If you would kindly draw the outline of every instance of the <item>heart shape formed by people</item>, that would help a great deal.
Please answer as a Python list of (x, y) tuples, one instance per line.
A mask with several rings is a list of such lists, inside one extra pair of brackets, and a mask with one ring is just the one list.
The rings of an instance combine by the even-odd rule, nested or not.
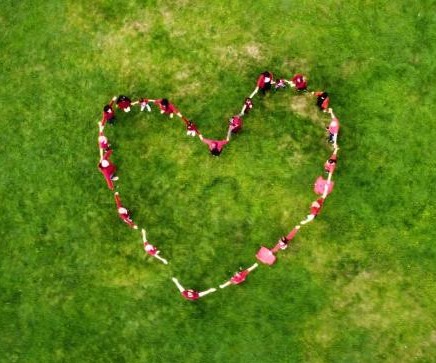
[[(244, 121), (253, 106), (253, 97), (259, 93), (264, 95), (268, 92), (289, 88), (293, 90), (296, 94), (309, 92), (307, 89), (307, 81), (303, 75), (297, 74), (290, 79), (282, 78), (275, 80), (271, 72), (265, 71), (258, 78), (255, 89), (245, 100), (240, 112), (230, 117), (226, 137), (217, 140), (204, 137), (195, 123), (186, 117), (166, 98), (155, 99), (143, 98), (133, 101), (129, 97), (122, 95), (113, 98), (103, 109), (103, 115), (99, 125), (98, 143), (100, 154), (100, 160), (98, 167), (105, 178), (108, 187), (112, 192), (115, 187), (113, 182), (118, 182), (117, 168), (110, 159), (113, 152), (108, 139), (104, 132), (106, 125), (115, 123), (115, 105), (118, 110), (125, 113), (129, 113), (132, 107), (140, 107), (141, 111), (152, 112), (152, 106), (156, 106), (162, 114), (171, 118), (177, 117), (185, 124), (187, 136), (199, 138), (207, 147), (212, 157), (219, 157), (231, 140), (232, 136), (241, 132), (244, 126)], [(293, 227), (287, 235), (280, 237), (277, 243), (270, 249), (262, 245), (256, 254), (257, 261), (249, 267), (236, 272), (230, 279), (219, 286), (221, 288), (242, 283), (253, 270), (259, 266), (258, 262), (265, 265), (271, 265), (275, 263), (277, 253), (286, 249), (303, 226), (313, 221), (320, 212), (328, 195), (332, 192), (334, 185), (332, 178), (336, 167), (338, 147), (337, 138), (339, 131), (339, 122), (329, 105), (329, 98), (327, 92), (310, 92), (310, 94), (315, 96), (317, 105), (322, 112), (330, 114), (331, 120), (326, 128), (329, 142), (333, 144), (333, 152), (324, 164), (324, 170), (328, 177), (319, 176), (314, 183), (314, 192), (319, 196), (310, 206), (310, 212), (301, 222)], [(131, 213), (123, 204), (119, 193), (115, 192), (114, 197), (118, 215), (125, 224), (135, 230), (139, 229), (138, 225), (132, 220)], [(185, 289), (174, 276), (173, 281), (183, 297), (188, 300), (196, 300), (203, 296), (216, 291), (216, 287), (201, 291), (191, 289)], [(144, 250), (149, 255), (166, 265), (168, 264), (167, 256), (162, 257), (159, 249), (148, 241), (145, 228), (141, 228), (141, 233)]]

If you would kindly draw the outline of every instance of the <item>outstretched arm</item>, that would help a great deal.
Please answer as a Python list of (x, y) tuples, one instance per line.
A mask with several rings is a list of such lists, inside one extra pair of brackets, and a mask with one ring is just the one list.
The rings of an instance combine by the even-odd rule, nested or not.
[(184, 288), (175, 277), (173, 277), (172, 280), (175, 284), (181, 293), (186, 290)]
[(255, 96), (259, 90), (259, 88), (257, 85), (256, 87), (252, 93), (249, 98), (253, 98), (254, 94)]
[(216, 291), (216, 288), (211, 288), (207, 290), (199, 293), (199, 297), (202, 297), (206, 295)]
[(141, 230), (142, 236), (142, 238), (144, 243), (147, 242), (146, 232), (145, 229), (143, 229)]

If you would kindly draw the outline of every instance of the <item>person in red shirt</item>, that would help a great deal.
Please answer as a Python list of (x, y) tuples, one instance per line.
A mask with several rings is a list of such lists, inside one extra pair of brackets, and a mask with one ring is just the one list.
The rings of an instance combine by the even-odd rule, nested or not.
[(208, 145), (209, 149), (212, 155), (216, 156), (220, 155), (224, 147), (229, 141), (229, 133), (226, 140), (214, 140), (205, 138), (200, 134), (199, 133), (199, 137), (202, 142)]
[(145, 252), (151, 256), (156, 258), (158, 259), (165, 264), (168, 264), (168, 261), (165, 259), (159, 256), (160, 251), (154, 246), (147, 241), (146, 233), (145, 229), (143, 229), (141, 230), (142, 234), (143, 244)]
[(247, 97), (244, 102), (244, 104), (240, 113), (240, 116), (243, 116), (249, 113), (249, 112), (253, 107), (252, 99)]
[(333, 153), (330, 157), (325, 163), (324, 165), (324, 169), (327, 173), (332, 174), (335, 170), (337, 163), (337, 152), (339, 148), (335, 148)]
[(216, 291), (216, 289), (215, 288), (211, 288), (205, 291), (201, 292), (191, 289), (185, 289), (174, 276), (172, 280), (175, 284), (184, 298), (188, 300), (198, 300), (199, 298)]
[(145, 98), (140, 98), (139, 100), (131, 103), (132, 106), (138, 104), (140, 105), (140, 109), (142, 113), (146, 108), (148, 112), (151, 112), (151, 108), (149, 104), (150, 102), (154, 102), (154, 100), (150, 100)]
[(296, 74), (290, 81), (286, 81), (291, 87), (296, 88), (297, 91), (306, 91), (307, 89), (307, 81), (305, 77), (301, 74)]
[(182, 120), (183, 120), (186, 126), (187, 135), (190, 136), (194, 137), (197, 135), (199, 135), (199, 132), (197, 126), (190, 120), (183, 116), (182, 115)]
[(271, 85), (275, 83), (273, 79), (273, 75), (270, 71), (265, 71), (258, 77), (257, 84), (255, 89), (250, 96), (250, 98), (254, 98), (252, 97), (260, 90), (263, 95), (268, 91), (271, 89)]
[(138, 229), (138, 226), (133, 222), (131, 218), (130, 213), (122, 204), (118, 192), (114, 192), (116, 193), (114, 195), (117, 208), (118, 214), (121, 219), (132, 228), (134, 229)]
[(330, 102), (329, 96), (327, 92), (320, 91), (314, 92), (311, 93), (317, 97), (316, 105), (320, 108), (320, 110), (324, 112), (328, 112), (329, 104), (329, 100)]
[(117, 99), (116, 104), (117, 102), (117, 107), (125, 112), (130, 112), (131, 108), (131, 101), (129, 97), (122, 95), (120, 95)]
[(306, 219), (299, 223), (303, 225), (310, 222), (313, 221), (320, 212), (322, 207), (325, 200), (325, 198), (324, 196), (320, 198), (313, 202), (312, 202), (309, 215), (307, 215)]
[(114, 97), (113, 97), (110, 103), (106, 105), (103, 107), (103, 111), (102, 120), (101, 119), (102, 126), (105, 126), (106, 122), (110, 123), (108, 124), (113, 124), (115, 120), (115, 113), (113, 109), (113, 105), (115, 101), (118, 98)]
[[(113, 181), (119, 180), (117, 176), (115, 176), (116, 170), (116, 169), (115, 165), (111, 163), (109, 159), (112, 153), (112, 150), (108, 150), (102, 155), (99, 165), (98, 163), (98, 168), (105, 178), (106, 181), (109, 188), (109, 189), (113, 190), (114, 186)], [(100, 148), (101, 153), (103, 152)]]
[(290, 233), (286, 236), (281, 237), (277, 243), (271, 251), (274, 253), (276, 253), (280, 250), (285, 250), (288, 246), (289, 242), (293, 239), (298, 232), (300, 228), (300, 225), (295, 226)]
[(245, 281), (248, 274), (256, 268), (258, 267), (258, 266), (257, 262), (250, 267), (244, 270), (236, 272), (231, 278), (230, 280), (219, 286), (221, 289), (226, 287), (232, 284), (237, 285)]
[(156, 100), (154, 102), (160, 109), (161, 114), (166, 114), (170, 116), (171, 119), (175, 113), (178, 117), (182, 117), (181, 113), (177, 110), (175, 106), (168, 101), (168, 99), (164, 98)]
[(243, 120), (241, 116), (233, 116), (233, 117), (229, 119), (229, 128), (231, 133), (237, 133), (241, 131), (243, 124)]

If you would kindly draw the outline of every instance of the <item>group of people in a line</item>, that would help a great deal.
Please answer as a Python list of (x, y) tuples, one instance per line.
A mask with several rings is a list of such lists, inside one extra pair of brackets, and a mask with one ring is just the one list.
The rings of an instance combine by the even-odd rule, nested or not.
[[(113, 97), (109, 103), (103, 107), (102, 117), (99, 123), (98, 143), (100, 155), (98, 168), (103, 175), (109, 189), (114, 191), (114, 184), (118, 179), (116, 166), (110, 159), (113, 153), (108, 139), (104, 133), (105, 126), (114, 124), (116, 120), (116, 109), (126, 112), (130, 112), (133, 106), (139, 105), (141, 111), (152, 111), (152, 105), (156, 106), (160, 112), (172, 118), (175, 114), (185, 123), (187, 136), (198, 136), (201, 141), (207, 145), (212, 156), (219, 156), (230, 140), (232, 134), (239, 133), (243, 127), (243, 119), (253, 107), (253, 97), (258, 93), (264, 95), (273, 89), (278, 90), (289, 86), (300, 93), (307, 92), (307, 79), (301, 74), (297, 74), (290, 79), (274, 79), (272, 72), (266, 71), (259, 75), (255, 88), (249, 97), (245, 98), (241, 111), (229, 119), (228, 128), (226, 138), (220, 140), (205, 138), (200, 132), (196, 124), (191, 120), (187, 118), (166, 98), (156, 99), (139, 98), (136, 102), (123, 95)], [(280, 251), (286, 249), (303, 225), (313, 221), (320, 212), (327, 197), (333, 188), (332, 177), (336, 167), (338, 147), (337, 141), (339, 130), (339, 121), (329, 106), (329, 96), (327, 92), (321, 91), (309, 92), (316, 97), (316, 104), (320, 110), (330, 114), (331, 119), (326, 128), (329, 142), (333, 144), (333, 152), (324, 165), (324, 170), (327, 174), (327, 178), (319, 177), (314, 185), (315, 192), (321, 196), (311, 203), (309, 214), (285, 236), (280, 237), (275, 246), (270, 249), (262, 246), (256, 255), (257, 260), (262, 263), (270, 265), (276, 262), (276, 254)], [(114, 198), (119, 218), (131, 228), (138, 231), (138, 225), (133, 222), (131, 213), (122, 203), (118, 192), (114, 192)], [(203, 296), (216, 291), (216, 288), (210, 288), (202, 292), (191, 289), (185, 289), (175, 277), (171, 278), (185, 299), (196, 300)], [(257, 262), (251, 266), (235, 273), (230, 279), (219, 286), (221, 288), (242, 283), (253, 270), (259, 266)], [(142, 227), (141, 231), (143, 247), (145, 252), (163, 263), (168, 265), (168, 261), (160, 256), (160, 251), (147, 240), (146, 231)]]

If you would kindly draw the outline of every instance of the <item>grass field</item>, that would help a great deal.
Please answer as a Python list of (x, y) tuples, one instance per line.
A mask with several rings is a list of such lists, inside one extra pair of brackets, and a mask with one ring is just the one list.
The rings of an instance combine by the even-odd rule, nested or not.
[[(392, 362), (434, 362), (436, 358), (436, 280), (435, 185), (436, 157), (435, 153), (436, 1), (333, 0), (328, 2), (277, 0), (233, 1), (228, 5), (221, 1), (102, 1), (2, 1), (0, 16), (0, 103), (0, 164), (5, 172), (0, 180), (0, 196), (4, 206), (0, 218), (1, 253), (0, 268), (0, 362)], [(251, 92), (258, 74), (266, 69), (288, 78), (298, 71), (308, 75), (310, 88), (328, 90), (332, 105), (341, 120), (340, 153), (335, 189), (318, 220), (304, 228), (274, 267), (259, 267), (242, 286), (230, 287), (194, 303), (182, 300), (170, 278), (176, 275), (185, 286), (203, 289), (221, 284), (240, 267), (251, 264), (260, 245), (270, 246), (304, 217), (314, 196), (311, 186), (330, 152), (322, 126), (329, 119), (306, 105), (309, 100), (284, 91), (256, 101), (242, 134), (235, 137), (219, 159), (209, 156), (205, 145), (185, 135), (180, 121), (138, 112), (119, 116), (117, 125), (108, 131), (120, 177), (117, 189), (139, 224), (147, 228), (149, 240), (159, 246), (171, 263), (166, 267), (144, 255), (139, 234), (119, 222), (111, 195), (98, 171), (97, 126), (102, 107), (114, 94), (169, 98), (210, 137), (224, 137), (227, 118), (239, 110), (244, 98)]]

